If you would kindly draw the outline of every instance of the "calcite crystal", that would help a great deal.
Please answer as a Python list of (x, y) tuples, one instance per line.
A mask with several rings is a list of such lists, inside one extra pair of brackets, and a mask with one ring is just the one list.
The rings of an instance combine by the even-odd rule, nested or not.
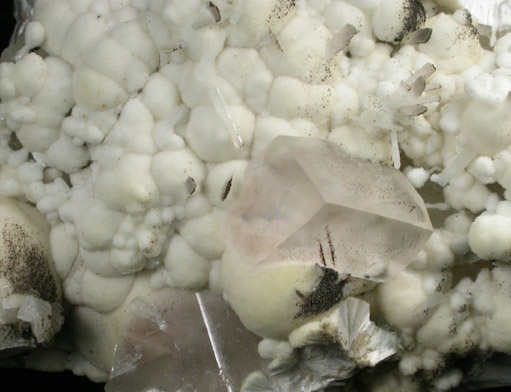
[(238, 199), (231, 209), (227, 233), (227, 250), (252, 267), (263, 268), (278, 262), (288, 261), (318, 264), (358, 278), (376, 281), (384, 281), (395, 275), (410, 263), (433, 231), (423, 200), (401, 172), (392, 168), (375, 164), (346, 154), (341, 147), (327, 141), (309, 138), (279, 136), (257, 157), (247, 167), (246, 178)]
[(134, 299), (127, 308), (129, 323), (124, 326), (115, 350), (115, 362), (106, 388), (106, 392), (136, 392), (154, 389), (164, 391), (239, 391), (243, 381), (251, 371), (261, 368), (264, 362), (257, 353), (258, 338), (242, 326), (239, 320), (220, 295), (207, 291), (195, 293), (187, 290), (173, 290), (157, 300)]

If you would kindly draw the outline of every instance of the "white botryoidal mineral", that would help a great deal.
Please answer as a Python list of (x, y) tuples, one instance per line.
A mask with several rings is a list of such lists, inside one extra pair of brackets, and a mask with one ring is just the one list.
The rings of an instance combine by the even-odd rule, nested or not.
[[(434, 389), (449, 389), (461, 381), (458, 369), (442, 369), (450, 356), (511, 350), (509, 323), (508, 204), (511, 194), (511, 154), (508, 124), (511, 83), (511, 35), (498, 29), (493, 47), (481, 39), (485, 19), (461, 8), (469, 0), (217, 0), (36, 0), (19, 2), (27, 19), (21, 23), (19, 42), (3, 54), (0, 69), (0, 195), (35, 207), (48, 223), (50, 252), (70, 310), (70, 353), (55, 347), (24, 355), (26, 365), (54, 370), (67, 368), (96, 380), (106, 380), (113, 365), (128, 359), (113, 352), (120, 339), (119, 326), (136, 324), (137, 318), (130, 305), (145, 297), (151, 310), (159, 294), (174, 293), (186, 304), (186, 291), (207, 288), (221, 292), (249, 327), (266, 338), (259, 351), (274, 362), (271, 371), (288, 369), (290, 377), (271, 378), (266, 370), (253, 375), (246, 387), (317, 389), (349, 376), (365, 363), (353, 354), (380, 347), (371, 340), (358, 351), (348, 344), (297, 345), (317, 336), (318, 326), (336, 326), (329, 317), (350, 294), (369, 305), (370, 322), (362, 324), (373, 331), (394, 331), (403, 344), (393, 357), (400, 365), (372, 383), (379, 390), (416, 390), (416, 374)], [(355, 204), (342, 207), (363, 223), (364, 236), (352, 236), (355, 252), (341, 242), (350, 228), (339, 220), (342, 236), (330, 229), (332, 253), (324, 225), (319, 225), (318, 238), (297, 241), (306, 249), (300, 262), (279, 262), (281, 248), (258, 273), (247, 273), (248, 252), (225, 252), (225, 239), (243, 244), (247, 237), (231, 238), (222, 223), (240, 198), (259, 154), (279, 136), (326, 140), (340, 147), (350, 157), (400, 169), (425, 200), (434, 230), (422, 248), (408, 236), (430, 230), (399, 218), (418, 212), (410, 205), (381, 207), (354, 211), (388, 182), (375, 180), (355, 194)], [(29, 323), (50, 311), (33, 296), (16, 312), (25, 326), (39, 333), (45, 324)], [(311, 162), (301, 151), (302, 173), (313, 170), (310, 181), (327, 172), (328, 153)], [(396, 259), (356, 265), (347, 257), (365, 248)], [(317, 194), (289, 213), (290, 223), (308, 212), (318, 215)], [(272, 193), (293, 187), (270, 176)], [(396, 226), (406, 227), (403, 247), (392, 232)], [(368, 211), (379, 227), (360, 219)], [(167, 377), (155, 367), (146, 375)], [(12, 297), (5, 306), (17, 306), (19, 297)], [(183, 381), (182, 390), (195, 382), (194, 378)], [(397, 275), (387, 269), (395, 265), (402, 269)], [(214, 360), (207, 370), (219, 374)], [(370, 171), (358, 174), (363, 185)], [(207, 331), (206, 318), (196, 318)], [(282, 244), (292, 243), (294, 230)], [(334, 203), (333, 216), (343, 209)], [(277, 209), (263, 211), (267, 219)], [(415, 250), (401, 258), (404, 248)], [(299, 335), (306, 324), (310, 333)], [(358, 170), (342, 176), (351, 179)], [(387, 243), (398, 250), (382, 249)]]
[(426, 12), (420, 1), (414, 0), (388, 0), (386, 1), (381, 1), (373, 13), (373, 33), (377, 39), (385, 42), (394, 43), (400, 42), (408, 34), (417, 30), (422, 26), (426, 19)]

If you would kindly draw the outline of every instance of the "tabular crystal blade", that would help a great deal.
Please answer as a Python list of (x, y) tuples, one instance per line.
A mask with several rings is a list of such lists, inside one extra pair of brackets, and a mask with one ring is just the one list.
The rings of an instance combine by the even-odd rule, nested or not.
[(114, 366), (110, 379), (105, 388), (107, 392), (138, 392), (154, 388), (164, 391), (194, 391), (199, 392), (220, 391), (233, 392), (239, 390), (245, 377), (251, 372), (260, 368), (264, 364), (257, 353), (258, 338), (243, 327), (240, 321), (220, 295), (209, 292), (196, 293), (185, 290), (175, 290), (165, 300), (160, 297), (154, 302), (135, 299), (127, 317), (129, 326), (125, 329), (116, 348)]
[(283, 261), (315, 263), (361, 278), (379, 281), (392, 277), (409, 264), (432, 232), (432, 227), (423, 200), (400, 171), (349, 156), (338, 146), (327, 141), (317, 139), (279, 136), (248, 167), (245, 181), (239, 198), (232, 209), (227, 241), (227, 248), (251, 266), (266, 266)]

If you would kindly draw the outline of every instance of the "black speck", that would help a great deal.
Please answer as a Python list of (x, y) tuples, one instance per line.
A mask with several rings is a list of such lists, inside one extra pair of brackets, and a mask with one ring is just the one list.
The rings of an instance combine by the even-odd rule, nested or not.
[(222, 201), (226, 201), (225, 200), (229, 194), (232, 186), (233, 176), (231, 176), (227, 182), (225, 184), (222, 190), (221, 199)]
[(16, 151), (17, 151), (23, 148), (23, 146), (21, 142), (19, 140), (17, 136), (13, 131), (10, 135), (10, 137), (8, 142), (8, 146), (11, 150)]
[(197, 186), (197, 185), (195, 181), (192, 177), (188, 177), (185, 181), (185, 187), (190, 197), (196, 190)]
[(321, 241), (318, 240), (319, 250), (320, 258), (323, 265), (324, 266), (326, 267), (326, 261), (322, 244), (321, 245)]
[(282, 0), (275, 2), (275, 5), (267, 21), (269, 26), (269, 30), (272, 35), (273, 33), (273, 28), (278, 24), (280, 20), (286, 17), (296, 5), (296, 0)]
[(329, 226), (325, 226), (326, 236), (327, 236), (327, 240), (329, 247), (332, 263), (335, 267), (335, 250), (331, 237), (331, 233), (328, 227)]
[(295, 291), (299, 301), (299, 311), (294, 317), (295, 319), (318, 315), (340, 302), (343, 298), (343, 292), (344, 286), (351, 280), (349, 275), (344, 279), (340, 279), (337, 270), (319, 266), (323, 274), (321, 278), (310, 294), (305, 294), (297, 290)]

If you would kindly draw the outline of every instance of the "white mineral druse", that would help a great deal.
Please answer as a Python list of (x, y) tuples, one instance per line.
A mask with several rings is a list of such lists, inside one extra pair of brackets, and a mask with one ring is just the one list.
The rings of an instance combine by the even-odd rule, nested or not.
[(49, 371), (69, 370), (106, 384), (108, 392), (177, 391), (311, 392), (350, 385), (358, 391), (445, 391), (461, 387), (511, 385), (508, 372), (493, 371), (511, 351), (511, 2), (504, 0), (14, 0), (17, 6), (18, 28), (0, 63), (0, 366), (24, 366)]

